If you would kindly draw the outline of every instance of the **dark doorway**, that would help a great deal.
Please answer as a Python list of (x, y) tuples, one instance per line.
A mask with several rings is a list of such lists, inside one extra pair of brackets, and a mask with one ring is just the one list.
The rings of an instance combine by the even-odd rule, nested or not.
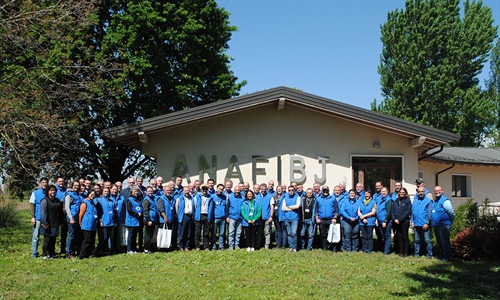
[(365, 189), (370, 188), (373, 192), (375, 189), (375, 183), (380, 180), (384, 186), (389, 188), (389, 191), (392, 191), (396, 180), (402, 180), (402, 157), (374, 157), (352, 156), (353, 180), (352, 186), (355, 187), (356, 183), (361, 182), (364, 184)]

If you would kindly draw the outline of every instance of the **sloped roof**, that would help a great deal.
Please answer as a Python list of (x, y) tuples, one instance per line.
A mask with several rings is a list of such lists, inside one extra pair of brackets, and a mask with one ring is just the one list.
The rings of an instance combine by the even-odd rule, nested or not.
[(101, 132), (102, 136), (137, 149), (141, 148), (138, 132), (144, 132), (148, 134), (155, 133), (163, 130), (228, 114), (235, 113), (265, 105), (276, 103), (277, 108), (289, 105), (294, 105), (320, 113), (372, 127), (409, 138), (426, 137), (425, 142), (420, 147), (424, 150), (457, 140), (461, 137), (456, 134), (422, 125), (333, 100), (285, 87), (277, 87), (271, 89), (208, 104), (143, 120), (139, 122), (114, 127), (106, 129)]
[(432, 156), (426, 158), (425, 160), (432, 162), (436, 162), (453, 163), (471, 165), (481, 165), (500, 166), (500, 148), (484, 148), (462, 147), (444, 147), (442, 152), (436, 154)]

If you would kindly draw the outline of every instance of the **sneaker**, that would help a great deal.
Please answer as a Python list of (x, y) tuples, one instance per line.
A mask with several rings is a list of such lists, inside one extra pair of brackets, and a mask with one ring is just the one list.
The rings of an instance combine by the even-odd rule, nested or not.
[(269, 246), (267, 245), (265, 245), (265, 249), (268, 250), (269, 250)]
[(128, 251), (127, 254), (136, 254), (136, 252), (134, 251)]
[(252, 252), (256, 250), (252, 247), (251, 250)]
[(289, 248), (288, 252), (292, 252), (293, 249), (291, 248)]
[(47, 260), (51, 258), (48, 256), (43, 256), (43, 260)]
[(250, 252), (251, 250), (251, 248), (249, 246), (247, 249), (247, 252)]
[(293, 252), (297, 252), (297, 250), (295, 249), (293, 249)]
[(196, 251), (200, 251), (200, 248), (196, 248)]

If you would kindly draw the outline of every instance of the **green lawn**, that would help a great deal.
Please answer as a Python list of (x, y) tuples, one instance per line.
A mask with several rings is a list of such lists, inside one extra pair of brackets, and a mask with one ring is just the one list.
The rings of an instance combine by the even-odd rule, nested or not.
[(18, 212), (25, 221), (22, 226), (12, 229), (0, 229), (0, 299), (160, 299), (195, 299), (199, 298), (212, 299), (329, 299), (429, 299), (433, 298), (450, 299), (500, 299), (500, 262), (473, 262), (453, 261), (448, 263), (422, 258), (411, 257), (404, 259), (394, 255), (384, 256), (378, 253), (369, 255), (361, 253), (334, 253), (319, 251), (291, 253), (281, 250), (262, 250), (251, 253), (245, 251), (185, 252), (156, 253), (152, 255), (121, 255), (83, 260), (56, 259), (47, 261), (30, 258), (30, 225), (27, 211)]

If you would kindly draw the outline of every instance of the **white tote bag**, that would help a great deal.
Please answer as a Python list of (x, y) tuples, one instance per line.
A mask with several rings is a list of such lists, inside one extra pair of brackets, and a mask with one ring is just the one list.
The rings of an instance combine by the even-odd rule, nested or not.
[(122, 233), (121, 245), (123, 246), (127, 246), (128, 238), (128, 227), (124, 226), (122, 226), (122, 231), (121, 235)]
[(170, 248), (171, 244), (171, 231), (167, 226), (165, 222), (164, 225), (164, 226), (159, 228), (158, 230), (157, 237), (157, 247), (160, 248)]
[(340, 240), (340, 224), (336, 223), (331, 223), (329, 229), (327, 239), (329, 243), (338, 243)]

